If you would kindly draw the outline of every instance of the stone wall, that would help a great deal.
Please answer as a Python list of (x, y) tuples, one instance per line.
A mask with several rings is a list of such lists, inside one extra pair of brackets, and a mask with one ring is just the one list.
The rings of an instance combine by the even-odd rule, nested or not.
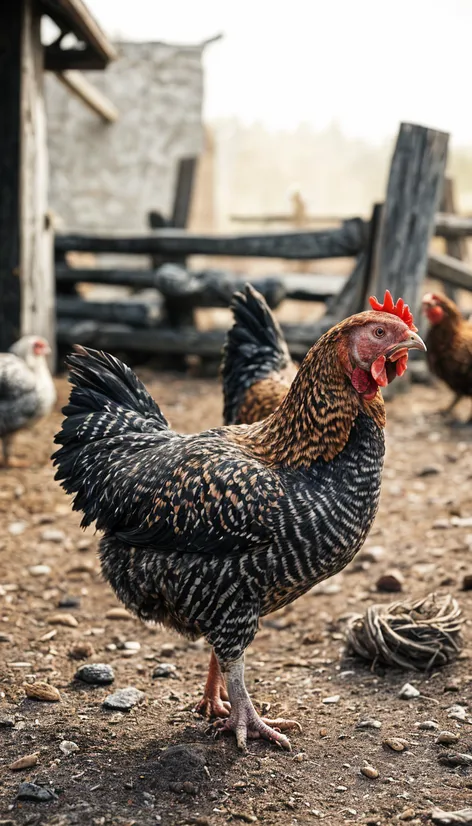
[(146, 229), (148, 210), (157, 209), (168, 215), (171, 210), (177, 165), (179, 158), (200, 154), (203, 137), (201, 110), (203, 91), (202, 46), (178, 46), (160, 43), (119, 43), (119, 59), (102, 72), (85, 72), (86, 77), (109, 98), (119, 111), (119, 119), (113, 124), (105, 123), (63, 87), (53, 75), (46, 77), (46, 94), (50, 164), (50, 206), (59, 217), (61, 230), (94, 231), (133, 231)]

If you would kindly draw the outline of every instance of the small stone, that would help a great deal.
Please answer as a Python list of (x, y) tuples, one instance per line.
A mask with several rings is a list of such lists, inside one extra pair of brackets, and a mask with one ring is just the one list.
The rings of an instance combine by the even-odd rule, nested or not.
[(319, 731), (319, 736), (323, 738), (328, 736), (328, 729), (324, 727), (322, 727)]
[(454, 705), (446, 709), (448, 718), (456, 719), (460, 721), (466, 720), (467, 716), (467, 711), (465, 707), (460, 705)]
[(472, 766), (472, 754), (459, 753), (453, 752), (446, 752), (438, 755), (438, 759), (440, 763), (451, 767), (464, 766)]
[(366, 719), (368, 720), (361, 721), (356, 725), (355, 729), (380, 729), (382, 725), (380, 721), (373, 719)]
[(173, 643), (164, 643), (161, 647), (160, 652), (162, 656), (171, 656), (175, 653), (176, 649), (176, 645)]
[(382, 745), (396, 752), (402, 752), (408, 749), (408, 745), (407, 741), (402, 738), (394, 737), (390, 738), (386, 738), (382, 741)]
[(78, 668), (75, 674), (75, 678), (87, 683), (100, 685), (112, 683), (115, 678), (114, 672), (111, 666), (107, 664), (97, 663), (83, 665)]
[(88, 658), (94, 654), (94, 649), (90, 642), (79, 642), (74, 645), (68, 650), (68, 656), (72, 659), (79, 660)]
[(459, 692), (461, 687), (460, 681), (456, 680), (451, 680), (446, 683), (444, 687), (444, 691), (445, 693), (450, 692)]
[(418, 723), (416, 723), (416, 727), (420, 730), (429, 731), (437, 730), (440, 726), (435, 722), (430, 720), (426, 720)]
[(5, 716), (0, 716), (0, 728), (11, 728), (15, 726), (15, 720), (13, 717)]
[(342, 785), (335, 787), (335, 791), (339, 792), (343, 792), (347, 791), (347, 787)]
[(362, 766), (360, 770), (362, 774), (368, 778), (373, 779), (375, 779), (379, 777), (379, 773), (377, 769), (376, 769), (370, 765), (366, 764), (368, 765)]
[(165, 678), (176, 678), (176, 672), (177, 670), (175, 665), (170, 663), (159, 663), (154, 669), (152, 673), (152, 679)]
[(141, 649), (141, 645), (139, 642), (135, 641), (127, 641), (123, 643), (123, 649), (127, 651), (134, 652), (132, 653), (137, 652)]
[(117, 620), (130, 620), (134, 618), (130, 614), (125, 608), (117, 607), (109, 610), (105, 615), (106, 619)]
[(47, 632), (40, 637), (40, 641), (45, 642), (45, 641), (49, 641), (54, 638), (57, 634), (57, 630), (54, 629), (48, 632)]
[(411, 699), (416, 698), (420, 696), (420, 691), (415, 687), (409, 683), (405, 683), (398, 693), (399, 698), (408, 700)]
[(471, 808), (448, 812), (435, 807), (431, 814), (431, 818), (434, 824), (438, 826), (464, 826), (472, 826), (472, 808)]
[(359, 555), (359, 559), (370, 562), (375, 563), (379, 562), (385, 555), (385, 548), (382, 546), (368, 546), (370, 547), (365, 547)]
[(35, 565), (28, 568), (30, 575), (37, 577), (42, 576), (46, 576), (50, 574), (51, 570), (50, 566), (46, 565)]
[(293, 760), (296, 762), (301, 762), (305, 761), (307, 756), (306, 753), (302, 752), (301, 752), (294, 756)]
[(8, 531), (12, 536), (16, 536), (20, 535), (25, 531), (28, 526), (26, 522), (22, 521), (19, 521), (8, 524)]
[(29, 699), (45, 702), (57, 702), (61, 700), (61, 696), (57, 688), (45, 682), (38, 681), (32, 684), (24, 684), (24, 689), (26, 694)]
[(59, 748), (64, 755), (67, 756), (79, 750), (78, 744), (72, 741), (64, 740), (60, 743)]
[(67, 595), (62, 597), (58, 603), (58, 607), (63, 609), (66, 608), (70, 609), (73, 608), (79, 608), (81, 603), (80, 598), (76, 596), (71, 596)]
[(463, 517), (455, 516), (450, 519), (451, 524), (455, 527), (466, 528), (472, 528), (472, 517)]
[(49, 624), (55, 625), (59, 625), (67, 627), (77, 627), (79, 623), (77, 619), (71, 614), (64, 613), (52, 615), (48, 620)]
[(62, 530), (51, 528), (42, 531), (40, 537), (41, 540), (45, 542), (50, 542), (59, 544), (65, 541), (66, 537), (65, 533)]
[(443, 466), (436, 464), (431, 464), (429, 465), (425, 465), (417, 474), (418, 477), (425, 477), (439, 474), (443, 472)]
[(75, 564), (68, 568), (66, 572), (68, 576), (69, 575), (88, 573), (90, 574), (95, 572), (95, 566), (92, 561), (85, 560)]
[(401, 592), (403, 587), (404, 578), (400, 571), (393, 569), (384, 574), (377, 580), (376, 587), (378, 591), (389, 593)]
[(462, 585), (461, 587), (463, 591), (468, 591), (472, 590), (472, 574), (465, 574), (462, 580)]
[(432, 528), (436, 530), (445, 530), (450, 528), (451, 526), (449, 519), (445, 518), (439, 518), (433, 522)]
[(9, 765), (9, 768), (13, 771), (18, 771), (31, 768), (37, 765), (39, 758), (39, 751), (25, 756), (18, 759)]
[(440, 732), (437, 737), (435, 741), (437, 744), (444, 745), (452, 745), (458, 743), (460, 739), (460, 735), (456, 733), (450, 732), (446, 730)]
[(106, 708), (121, 711), (125, 711), (129, 710), (145, 699), (145, 693), (133, 687), (125, 687), (127, 688), (120, 689), (105, 698), (103, 705)]
[(92, 547), (93, 543), (93, 539), (89, 538), (84, 537), (84, 538), (79, 539), (77, 543), (77, 550), (84, 552), (88, 550)]
[(322, 703), (325, 704), (334, 704), (338, 703), (340, 699), (340, 695), (333, 695), (322, 699)]
[(404, 810), (398, 815), (398, 820), (402, 821), (406, 821), (411, 820), (416, 817), (416, 812), (413, 808), (409, 807)]
[(1, 633), (0, 636), (0, 643), (12, 643), (13, 641), (13, 639), (11, 635), (3, 633)]
[(24, 782), (20, 784), (16, 799), (37, 802), (46, 802), (58, 799), (53, 789), (43, 787), (31, 782)]

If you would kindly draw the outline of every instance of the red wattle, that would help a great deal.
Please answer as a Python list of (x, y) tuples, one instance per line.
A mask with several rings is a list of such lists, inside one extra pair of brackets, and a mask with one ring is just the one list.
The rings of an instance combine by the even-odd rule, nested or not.
[(395, 362), (396, 370), (396, 374), (399, 378), (404, 374), (407, 368), (408, 358), (408, 354), (404, 354)]
[(371, 374), (377, 384), (382, 387), (386, 387), (388, 385), (388, 381), (386, 369), (386, 359), (384, 355), (381, 355), (372, 363), (371, 368)]

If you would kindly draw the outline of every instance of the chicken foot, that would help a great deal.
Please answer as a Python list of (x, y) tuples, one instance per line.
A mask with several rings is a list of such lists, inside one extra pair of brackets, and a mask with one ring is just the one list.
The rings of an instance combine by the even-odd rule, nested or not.
[(8, 436), (4, 436), (1, 440), (2, 441), (3, 463), (0, 463), (0, 467), (13, 469), (14, 468), (26, 468), (30, 467), (30, 462), (27, 460), (22, 460), (11, 456), (10, 453), (11, 440)]
[(231, 712), (227, 719), (215, 721), (214, 727), (218, 733), (229, 731), (235, 732), (238, 749), (247, 750), (247, 739), (255, 739), (262, 738), (274, 743), (287, 750), (291, 750), (290, 740), (282, 733), (284, 730), (297, 729), (301, 732), (301, 726), (297, 721), (281, 719), (270, 720), (259, 716), (254, 707), (247, 691), (244, 680), (244, 655), (237, 660), (223, 665), (223, 670), (227, 675), (228, 694), (231, 705)]
[(198, 703), (194, 709), (194, 711), (201, 714), (206, 717), (222, 717), (224, 718), (229, 716), (231, 707), (228, 701), (228, 695), (224, 678), (217, 658), (213, 650), (212, 650), (207, 678), (202, 699)]

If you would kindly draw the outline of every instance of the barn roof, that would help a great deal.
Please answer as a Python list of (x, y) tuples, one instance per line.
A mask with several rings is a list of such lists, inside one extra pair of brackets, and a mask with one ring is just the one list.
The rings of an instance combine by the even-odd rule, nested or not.
[[(82, 0), (41, 0), (41, 4), (44, 11), (56, 24), (61, 32), (61, 36), (45, 49), (45, 68), (57, 72), (69, 69), (102, 69), (117, 56), (116, 51), (91, 13)], [(67, 49), (62, 47), (62, 39), (69, 33), (74, 34), (79, 42), (77, 46)]]

